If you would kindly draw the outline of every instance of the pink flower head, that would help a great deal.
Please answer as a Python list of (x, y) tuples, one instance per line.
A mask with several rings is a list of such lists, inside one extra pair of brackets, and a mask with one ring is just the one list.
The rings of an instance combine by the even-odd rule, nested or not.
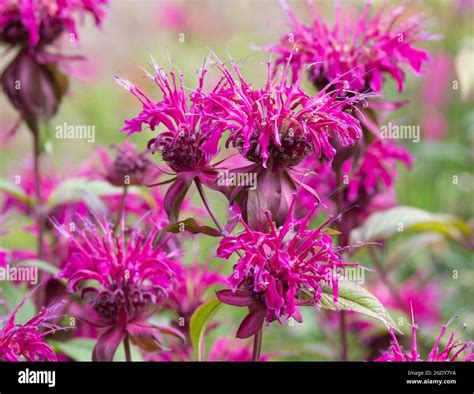
[(137, 117), (125, 121), (126, 126), (122, 130), (130, 134), (142, 131), (144, 124), (154, 131), (157, 126), (163, 125), (167, 130), (159, 133), (157, 137), (150, 140), (148, 146), (152, 153), (160, 151), (164, 161), (168, 164), (171, 169), (177, 173), (185, 171), (192, 171), (209, 168), (209, 162), (213, 155), (208, 154), (201, 147), (213, 133), (213, 124), (210, 120), (203, 117), (202, 102), (204, 95), (202, 91), (205, 77), (207, 71), (206, 67), (202, 67), (198, 88), (187, 93), (184, 84), (184, 75), (179, 71), (179, 82), (174, 69), (167, 72), (152, 59), (155, 75), (147, 74), (150, 78), (154, 80), (162, 94), (163, 98), (156, 103), (137, 87), (121, 77), (115, 77), (116, 82), (131, 92), (141, 102), (143, 109)]
[(428, 59), (428, 52), (414, 48), (414, 43), (428, 39), (427, 35), (422, 33), (419, 15), (407, 16), (403, 6), (390, 9), (385, 5), (372, 16), (369, 16), (371, 4), (367, 2), (359, 17), (355, 18), (353, 12), (341, 13), (340, 6), (336, 8), (335, 25), (331, 28), (320, 16), (313, 5), (309, 3), (312, 21), (310, 25), (306, 25), (298, 20), (285, 1), (281, 0), (281, 4), (290, 18), (291, 32), (282, 37), (279, 43), (267, 49), (278, 55), (275, 65), (284, 64), (290, 59), (294, 80), (303, 66), (311, 65), (311, 79), (317, 87), (322, 88), (340, 75), (348, 82), (350, 91), (364, 92), (368, 91), (381, 92), (384, 77), (388, 74), (397, 82), (399, 92), (403, 91), (405, 75), (403, 69), (406, 64), (417, 74), (421, 72), (422, 66)]
[(19, 324), (15, 323), (15, 318), (18, 311), (25, 304), (26, 296), (14, 310), (0, 332), (0, 361), (57, 361), (57, 358), (52, 347), (45, 342), (45, 336), (53, 333), (63, 328), (54, 323), (60, 316), (57, 311), (63, 307), (63, 302), (56, 303), (48, 307), (43, 307), (39, 313), (24, 324)]
[(376, 194), (380, 191), (380, 187), (383, 186), (390, 190), (397, 175), (396, 166), (397, 161), (403, 163), (408, 167), (412, 167), (412, 158), (408, 151), (390, 142), (385, 142), (379, 140), (368, 146), (368, 147), (360, 163), (355, 165), (353, 159), (347, 160), (343, 165), (342, 170), (344, 174), (348, 176), (349, 181), (347, 193), (347, 201), (351, 203), (361, 199), (361, 196), (372, 196)]
[(125, 121), (126, 126), (122, 130), (130, 134), (142, 131), (144, 124), (152, 130), (159, 126), (164, 126), (165, 130), (149, 141), (148, 147), (152, 153), (159, 151), (163, 159), (177, 176), (161, 184), (173, 182), (166, 195), (164, 206), (172, 223), (177, 220), (181, 203), (192, 182), (197, 180), (207, 185), (213, 184), (217, 177), (216, 168), (209, 163), (215, 155), (207, 152), (203, 149), (203, 145), (215, 134), (216, 122), (205, 113), (203, 100), (205, 96), (202, 90), (207, 69), (205, 65), (202, 69), (197, 88), (187, 92), (184, 85), (184, 76), (180, 71), (178, 79), (174, 70), (167, 72), (152, 59), (154, 75), (147, 72), (147, 76), (154, 80), (162, 94), (162, 99), (156, 102), (150, 99), (144, 92), (127, 80), (121, 77), (115, 77), (116, 82), (131, 92), (141, 102), (143, 109), (137, 117)]
[(48, 44), (52, 42), (65, 31), (73, 34), (77, 37), (76, 23), (78, 19), (83, 19), (86, 14), (90, 14), (94, 19), (96, 24), (99, 25), (104, 15), (103, 8), (108, 0), (0, 0), (0, 41), (10, 44), (14, 44), (27, 45), (31, 47), (35, 47), (43, 44)]
[[(331, 238), (323, 232), (324, 226), (332, 220), (332, 216), (318, 228), (311, 230), (307, 228), (317, 206), (303, 219), (293, 219), (293, 208), (296, 201), (294, 196), (288, 216), (282, 227), (276, 228), (268, 211), (265, 212), (270, 228), (267, 233), (251, 230), (243, 220), (240, 220), (245, 230), (237, 236), (228, 236), (223, 238), (217, 251), (218, 256), (227, 259), (235, 252), (240, 256), (231, 276), (228, 279), (231, 285), (231, 290), (221, 290), (217, 292), (218, 298), (224, 303), (236, 306), (249, 308), (249, 313), (239, 327), (237, 334), (237, 338), (246, 338), (256, 333), (261, 328), (264, 321), (268, 324), (275, 320), (282, 322), (291, 318), (301, 322), (302, 318), (297, 305), (309, 304), (316, 306), (321, 297), (323, 284), (332, 285), (335, 303), (338, 301), (338, 277), (334, 274), (345, 266), (356, 265), (344, 262), (339, 255), (339, 250), (334, 246)], [(301, 296), (306, 294), (305, 301)]]
[(149, 155), (148, 151), (137, 152), (136, 146), (127, 139), (122, 146), (113, 146), (116, 153), (115, 158), (111, 158), (107, 150), (100, 148), (98, 152), (102, 160), (103, 169), (102, 173), (105, 179), (113, 185), (117, 186), (132, 185), (137, 185), (146, 186), (155, 180), (159, 173), (157, 168), (154, 162)]
[(230, 131), (230, 135), (226, 143), (238, 148), (244, 157), (252, 162), (261, 163), (265, 168), (280, 164), (284, 166), (293, 167), (310, 154), (319, 157), (324, 154), (330, 161), (334, 156), (336, 151), (330, 142), (336, 138), (342, 146), (349, 146), (362, 136), (360, 121), (350, 114), (356, 104), (365, 100), (366, 96), (358, 94), (342, 99), (338, 99), (345, 86), (342, 79), (336, 79), (318, 94), (313, 97), (307, 94), (300, 85), (302, 75), (294, 83), (289, 83), (287, 76), (290, 63), (288, 61), (284, 69), (275, 79), (268, 62), (267, 82), (263, 89), (255, 89), (243, 77), (237, 64), (232, 60), (232, 66), (237, 78), (235, 79), (230, 70), (218, 58), (217, 63), (224, 76), (222, 86), (208, 96), (213, 104), (214, 116), (219, 118), (220, 128), (205, 145), (205, 152), (217, 153), (219, 140), (224, 131)]
[[(67, 279), (69, 291), (76, 291), (81, 287), (81, 297), (88, 299), (94, 315), (92, 324), (104, 330), (94, 349), (94, 360), (112, 360), (115, 350), (127, 334), (133, 343), (149, 350), (161, 350), (162, 342), (161, 332), (181, 336), (177, 331), (170, 328), (151, 325), (146, 322), (165, 302), (169, 292), (173, 287), (181, 267), (173, 261), (178, 251), (167, 251), (165, 243), (154, 247), (154, 241), (159, 230), (155, 225), (147, 231), (141, 231), (137, 228), (132, 228), (127, 241), (123, 233), (116, 236), (106, 222), (97, 220), (97, 226), (82, 217), (83, 229), (77, 229), (72, 235), (57, 225), (58, 230), (69, 239), (70, 251), (65, 266), (58, 276)], [(98, 286), (92, 286), (91, 282), (96, 282)]]
[[(455, 339), (456, 332), (454, 331), (450, 334), (447, 342), (443, 350), (439, 349), (441, 341), (446, 333), (448, 325), (457, 317), (455, 315), (447, 324), (443, 325), (440, 333), (426, 359), (422, 359), (417, 349), (417, 327), (413, 322), (412, 327), (412, 343), (411, 350), (408, 352), (404, 351), (400, 346), (392, 328), (389, 329), (392, 337), (392, 343), (390, 347), (382, 356), (375, 360), (379, 362), (403, 362), (426, 361), (440, 362), (447, 361), (474, 361), (474, 354), (472, 351), (473, 342), (460, 342)], [(462, 360), (459, 360), (463, 352), (467, 352), (466, 353)]]

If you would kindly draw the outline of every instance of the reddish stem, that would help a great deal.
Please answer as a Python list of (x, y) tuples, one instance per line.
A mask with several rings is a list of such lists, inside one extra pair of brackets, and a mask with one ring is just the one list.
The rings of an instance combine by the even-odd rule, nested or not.
[(253, 352), (252, 361), (260, 361), (263, 335), (263, 327), (254, 335)]

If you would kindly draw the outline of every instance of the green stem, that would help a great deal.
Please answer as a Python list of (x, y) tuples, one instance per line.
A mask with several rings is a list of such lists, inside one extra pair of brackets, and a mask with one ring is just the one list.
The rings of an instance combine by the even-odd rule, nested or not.
[(384, 268), (382, 263), (376, 253), (374, 249), (370, 246), (368, 246), (368, 252), (379, 276), (383, 283), (388, 289), (402, 310), (405, 310), (406, 306), (401, 297), (395, 286), (391, 282)]
[(37, 248), (37, 253), (40, 260), (44, 260), (44, 250), (43, 246), (44, 240), (45, 223), (45, 219), (43, 211), (43, 202), (41, 192), (41, 186), (40, 151), (40, 140), (39, 131), (33, 133), (33, 145), (34, 153), (33, 151), (34, 163), (35, 189), (36, 204), (35, 209), (35, 213), (38, 231)]
[[(348, 357), (348, 342), (347, 338), (346, 317), (345, 311), (339, 311), (340, 323), (340, 329), (341, 351), (341, 361), (347, 361)], [(343, 208), (343, 204), (344, 202), (343, 197), (344, 189), (341, 185), (342, 179), (342, 175), (341, 170), (339, 167), (336, 172), (337, 185), (340, 189), (338, 190), (336, 202), (336, 210), (337, 214), (340, 214)], [(345, 236), (342, 232), (341, 225), (342, 224), (338, 223), (338, 228), (341, 233), (339, 236), (339, 246), (345, 246), (343, 238)]]
[(124, 185), (120, 203), (120, 205), (117, 217), (114, 225), (113, 232), (116, 233), (116, 232), (119, 227), (125, 207), (126, 198), (128, 187), (128, 185)]
[(197, 178), (194, 179), (195, 183), (200, 196), (206, 209), (211, 217), (211, 218), (221, 233), (224, 234), (224, 232), (217, 219), (213, 212), (208, 203), (208, 201), (202, 186), (201, 181)]

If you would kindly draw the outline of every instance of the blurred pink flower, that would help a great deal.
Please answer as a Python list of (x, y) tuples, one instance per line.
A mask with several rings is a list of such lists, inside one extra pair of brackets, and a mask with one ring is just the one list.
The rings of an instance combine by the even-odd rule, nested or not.
[(170, 292), (165, 307), (176, 313), (178, 319), (184, 319), (183, 323), (178, 320), (176, 324), (178, 328), (188, 335), (189, 325), (191, 317), (194, 312), (206, 299), (207, 294), (209, 290), (218, 285), (223, 285), (227, 284), (226, 278), (218, 272), (213, 272), (207, 264), (202, 265), (195, 263), (192, 265), (184, 268), (182, 274), (178, 276), (177, 283), (173, 291)]
[(453, 59), (447, 53), (441, 53), (434, 56), (430, 63), (431, 67), (423, 79), (422, 88), (422, 100), (423, 106), (422, 125), (422, 129), (426, 137), (431, 140), (438, 140), (443, 137), (447, 129), (447, 120), (444, 114), (444, 108), (450, 96), (448, 93), (451, 89), (451, 82), (453, 71)]
[[(120, 342), (128, 336), (133, 343), (149, 351), (155, 351), (162, 348), (162, 334), (170, 334), (182, 338), (181, 332), (171, 328), (150, 324), (146, 320), (162, 307), (175, 284), (182, 267), (172, 259), (180, 252), (176, 250), (167, 251), (166, 242), (155, 246), (154, 241), (160, 229), (153, 225), (146, 231), (141, 231), (137, 228), (131, 229), (127, 241), (123, 233), (115, 236), (106, 221), (97, 220), (97, 226), (82, 217), (83, 228), (78, 229), (71, 235), (57, 224), (58, 231), (70, 241), (70, 252), (65, 265), (58, 277), (68, 279), (68, 291), (77, 291), (80, 285), (86, 286), (81, 289), (81, 296), (87, 299), (92, 309), (85, 319), (102, 330), (93, 353), (94, 360), (111, 361)], [(91, 282), (97, 282), (98, 286), (92, 286)]]
[(187, 29), (189, 23), (189, 19), (184, 5), (179, 3), (175, 1), (160, 2), (157, 8), (157, 24), (163, 29), (168, 30), (181, 31)]
[(135, 145), (127, 140), (120, 146), (115, 145), (111, 147), (115, 150), (115, 157), (112, 158), (107, 150), (103, 148), (98, 148), (97, 152), (102, 160), (101, 166), (98, 170), (108, 182), (115, 186), (134, 185), (146, 186), (155, 181), (159, 174), (159, 170), (147, 151), (138, 152)]
[(361, 195), (367, 196), (371, 196), (377, 193), (381, 185), (386, 188), (390, 189), (397, 175), (396, 168), (396, 162), (398, 161), (404, 164), (408, 167), (412, 167), (412, 158), (408, 151), (390, 142), (385, 142), (379, 140), (368, 146), (359, 164), (354, 166), (354, 159), (349, 159), (344, 163), (342, 168), (343, 174), (348, 176), (347, 201), (352, 202), (360, 200)]
[[(389, 141), (378, 140), (362, 149), (363, 144), (359, 144), (353, 158), (349, 158), (343, 161), (341, 169), (341, 181), (346, 187), (343, 192), (341, 211), (350, 210), (343, 215), (344, 228), (348, 231), (361, 223), (368, 216), (377, 211), (389, 208), (396, 205), (396, 197), (392, 187), (397, 177), (396, 163), (402, 163), (408, 167), (412, 166), (412, 157), (406, 149), (398, 146)], [(310, 158), (301, 164), (300, 169), (305, 175), (304, 180), (309, 187), (313, 188), (322, 200), (322, 204), (326, 205), (329, 211), (338, 214), (342, 212), (335, 212), (337, 201), (330, 201), (338, 198), (336, 170), (326, 160), (315, 160)], [(300, 202), (304, 208), (309, 209), (316, 201), (313, 194), (303, 189)]]
[(430, 282), (423, 285), (418, 277), (414, 277), (401, 285), (398, 291), (399, 299), (396, 298), (386, 287), (381, 284), (377, 285), (373, 291), (374, 293), (384, 306), (400, 310), (404, 312), (410, 312), (410, 305), (418, 321), (423, 324), (431, 324), (436, 323), (441, 319), (441, 314), (439, 306), (441, 299), (441, 291), (437, 282)]
[[(214, 342), (209, 352), (208, 361), (241, 362), (248, 362), (252, 361), (252, 352), (251, 348), (247, 345), (243, 345), (235, 341), (234, 339), (226, 337), (218, 337)], [(268, 355), (262, 354), (259, 361), (268, 361), (269, 359)]]

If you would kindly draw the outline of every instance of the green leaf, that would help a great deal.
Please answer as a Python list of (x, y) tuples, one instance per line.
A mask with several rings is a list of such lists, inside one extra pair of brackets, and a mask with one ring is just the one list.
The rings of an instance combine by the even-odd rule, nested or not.
[(204, 334), (207, 327), (211, 321), (214, 316), (222, 305), (216, 296), (212, 297), (198, 308), (196, 310), (192, 316), (190, 324), (190, 334), (191, 342), (197, 357), (197, 361), (202, 361), (202, 349)]
[(405, 206), (400, 206), (372, 214), (364, 223), (363, 225), (353, 230), (350, 236), (350, 243), (368, 242), (385, 240), (395, 235), (405, 231), (428, 231), (441, 233), (448, 237), (458, 240), (460, 240), (469, 235), (470, 231), (466, 224), (453, 216), (444, 214), (437, 214), (425, 211), (417, 208)]
[(343, 279), (338, 282), (338, 301), (336, 305), (334, 302), (333, 290), (328, 286), (324, 286), (320, 302), (322, 308), (335, 311), (342, 310), (353, 311), (382, 321), (386, 326), (390, 326), (400, 333), (400, 331), (392, 318), (378, 299), (366, 289), (354, 282)]
[(2, 191), (10, 195), (16, 199), (28, 205), (32, 205), (33, 202), (30, 197), (26, 195), (24, 191), (17, 185), (9, 180), (4, 178), (0, 178), (0, 191)]
[(172, 224), (164, 229), (165, 231), (173, 233), (178, 233), (182, 231), (187, 231), (193, 234), (197, 234), (201, 233), (210, 236), (217, 237), (221, 236), (221, 232), (218, 230), (208, 226), (202, 225), (198, 225), (196, 221), (192, 218), (188, 218), (186, 219)]
[(13, 265), (18, 266), (22, 266), (35, 267), (54, 276), (58, 274), (60, 270), (59, 269), (59, 268), (48, 262), (41, 260), (33, 259), (29, 259), (27, 260), (23, 260), (18, 262)]
[(441, 234), (432, 232), (417, 234), (411, 237), (401, 239), (400, 242), (397, 242), (390, 251), (386, 259), (387, 263), (386, 264), (387, 270), (389, 271), (402, 264), (409, 261), (421, 252), (428, 251), (431, 246), (446, 243), (446, 239)]
[(95, 339), (83, 338), (74, 338), (65, 342), (53, 341), (52, 340), (48, 341), (50, 345), (54, 346), (56, 350), (61, 352), (76, 361), (92, 361), (92, 354), (96, 341)]
[(116, 195), (122, 193), (122, 188), (114, 186), (104, 181), (96, 180), (89, 180), (85, 178), (71, 178), (58, 185), (52, 192), (47, 202), (49, 207), (54, 207), (66, 203), (77, 202), (86, 199), (91, 196), (99, 196)]
[[(8, 282), (0, 282), (0, 296), (4, 299), (6, 303), (5, 307), (7, 308), (5, 312), (8, 315), (17, 307), (24, 298), (26, 296), (32, 291), (25, 286), (27, 285), (14, 285)], [(36, 314), (36, 309), (34, 304), (32, 300), (28, 297), (23, 306), (19, 310), (16, 315), (15, 322), (20, 324), (24, 324)]]

